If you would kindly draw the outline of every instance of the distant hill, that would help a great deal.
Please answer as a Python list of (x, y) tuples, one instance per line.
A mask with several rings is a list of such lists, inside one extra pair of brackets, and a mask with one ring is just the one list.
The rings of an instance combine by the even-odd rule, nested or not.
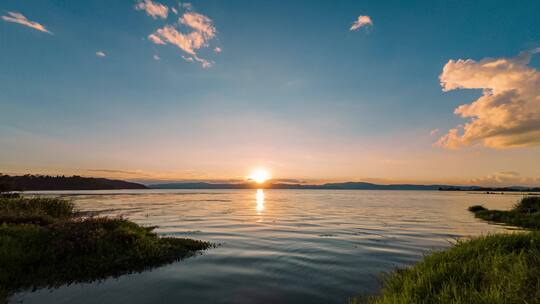
[(56, 190), (100, 190), (123, 189), (146, 189), (146, 185), (118, 180), (114, 180), (102, 178), (93, 178), (77, 176), (56, 176), (34, 175), (30, 175), (12, 176), (0, 174), (0, 192), (5, 191), (23, 191)]
[[(540, 192), (540, 187), (527, 187), (517, 186), (496, 188), (473, 186), (428, 185), (404, 184), (395, 184), (385, 185), (362, 182), (343, 182), (341, 183), (309, 184), (281, 183), (269, 183), (262, 185), (264, 189), (310, 189), (333, 190), (423, 190), (456, 191), (470, 191), (493, 192)], [(199, 182), (181, 182), (177, 183), (150, 184), (149, 187), (155, 189), (254, 189), (262, 186), (252, 183), (221, 183)]]
[[(405, 184), (381, 185), (363, 182), (345, 182), (343, 183), (328, 183), (319, 185), (311, 184), (301, 184), (275, 183), (265, 184), (263, 188), (270, 189), (306, 189), (349, 190), (438, 190), (441, 185), (419, 185)], [(259, 185), (251, 183), (219, 183), (197, 182), (184, 182), (180, 183), (152, 184), (148, 187), (156, 189), (251, 189), (260, 187)]]
[(438, 189), (441, 191), (469, 191), (492, 192), (540, 192), (540, 187), (525, 187), (521, 186), (499, 187), (491, 187), (469, 186), (442, 186)]

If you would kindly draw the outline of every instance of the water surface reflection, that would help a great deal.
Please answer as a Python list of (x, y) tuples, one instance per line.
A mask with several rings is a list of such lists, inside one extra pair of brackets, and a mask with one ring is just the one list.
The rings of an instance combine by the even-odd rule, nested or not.
[(472, 194), (460, 192), (400, 191), (362, 191), (282, 190), (170, 190), (102, 191), (63, 193), (75, 201), (78, 208), (87, 211), (101, 211), (108, 216), (123, 216), (144, 225), (160, 227), (155, 231), (164, 235), (195, 238), (222, 244), (202, 255), (147, 272), (106, 280), (99, 284), (75, 284), (52, 291), (40, 290), (34, 293), (20, 293), (13, 298), (14, 303), (22, 299), (26, 303), (131, 303), (346, 303), (347, 298), (360, 292), (373, 292), (377, 290), (379, 273), (416, 262), (429, 249), (447, 247), (454, 238), (504, 230), (503, 226), (490, 225), (476, 219), (465, 209), (472, 204), (482, 204), (487, 207), (501, 209), (510, 207), (520, 196)]

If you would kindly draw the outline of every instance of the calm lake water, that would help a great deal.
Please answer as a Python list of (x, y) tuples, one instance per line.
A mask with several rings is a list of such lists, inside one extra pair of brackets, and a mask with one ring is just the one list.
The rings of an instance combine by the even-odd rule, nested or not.
[(16, 294), (12, 302), (37, 303), (311, 303), (345, 303), (348, 297), (361, 293), (374, 293), (379, 289), (378, 277), (381, 272), (412, 264), (430, 250), (447, 247), (457, 238), (507, 230), (502, 226), (488, 224), (474, 218), (466, 209), (472, 204), (483, 204), (488, 207), (503, 209), (511, 207), (520, 197), (515, 195), (492, 195), (457, 192), (415, 191), (245, 190), (244, 190), (137, 190), (133, 191), (98, 191), (60, 192), (75, 201), (79, 209), (87, 211), (103, 211), (102, 215), (123, 216), (143, 225), (158, 225), (157, 232), (163, 235), (194, 238), (222, 244), (201, 255), (139, 274), (133, 274), (97, 283), (77, 284), (56, 289)]

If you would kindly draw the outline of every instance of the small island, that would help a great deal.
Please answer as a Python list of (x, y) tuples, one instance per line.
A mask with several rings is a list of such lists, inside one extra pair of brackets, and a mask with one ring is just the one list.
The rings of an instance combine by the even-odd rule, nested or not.
[(182, 238), (161, 237), (152, 231), (154, 227), (144, 227), (122, 218), (91, 217), (77, 211), (73, 203), (60, 198), (26, 197), (11, 193), (0, 194), (0, 303), (7, 303), (10, 296), (16, 292), (31, 289), (46, 287), (57, 287), (64, 284), (93, 281), (149, 269), (192, 256), (202, 250), (209, 248), (211, 244), (206, 242)]
[(459, 241), (451, 249), (434, 252), (412, 267), (397, 270), (383, 276), (383, 286), (379, 295), (351, 299), (351, 303), (472, 303), (540, 303), (540, 231), (540, 196), (526, 196), (509, 211), (490, 210), (478, 205), (469, 207), (469, 210), (478, 218), (492, 222), (526, 228), (531, 230), (512, 233), (493, 234)]

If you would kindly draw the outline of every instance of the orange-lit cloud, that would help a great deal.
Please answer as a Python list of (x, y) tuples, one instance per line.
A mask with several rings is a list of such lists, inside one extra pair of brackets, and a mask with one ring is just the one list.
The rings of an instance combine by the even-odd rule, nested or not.
[(166, 6), (162, 4), (154, 2), (151, 0), (145, 0), (138, 2), (135, 6), (136, 11), (137, 10), (144, 10), (150, 16), (155, 19), (159, 18), (166, 19), (168, 15), (168, 10), (170, 9)]
[(173, 25), (166, 25), (163, 27), (158, 29), (148, 37), (153, 43), (162, 45), (169, 44), (174, 45), (189, 55), (181, 57), (188, 61), (193, 62), (195, 61), (200, 63), (204, 69), (210, 67), (214, 64), (209, 60), (205, 59), (198, 56), (197, 51), (202, 48), (209, 46), (209, 41), (215, 37), (216, 31), (211, 19), (201, 14), (193, 12), (185, 12), (179, 19), (179, 25), (183, 25), (191, 31), (187, 33), (182, 32), (180, 29)]
[(452, 129), (445, 135), (438, 140), (437, 145), (453, 149), (478, 144), (494, 148), (523, 147), (540, 145), (540, 71), (527, 65), (532, 55), (540, 52), (540, 48), (532, 51), (524, 52), (514, 58), (489, 58), (478, 61), (470, 60), (450, 60), (444, 67), (440, 79), (443, 91), (448, 91), (458, 89), (482, 89), (483, 93), (481, 97), (469, 104), (462, 105), (455, 109), (454, 114), (470, 120), (463, 125)]
[(202, 34), (206, 39), (211, 39), (215, 36), (216, 30), (212, 23), (212, 20), (206, 16), (193, 12), (188, 12), (179, 18), (179, 22), (191, 28), (197, 32)]
[(39, 23), (32, 21), (28, 20), (25, 16), (20, 13), (16, 12), (8, 12), (8, 16), (1, 16), (2, 19), (7, 22), (11, 22), (20, 24), (34, 29), (43, 32), (50, 34), (54, 34), (53, 33), (49, 31), (46, 27)]
[(373, 26), (373, 22), (370, 16), (364, 15), (360, 15), (350, 28), (350, 31), (355, 31), (363, 27), (372, 26)]

